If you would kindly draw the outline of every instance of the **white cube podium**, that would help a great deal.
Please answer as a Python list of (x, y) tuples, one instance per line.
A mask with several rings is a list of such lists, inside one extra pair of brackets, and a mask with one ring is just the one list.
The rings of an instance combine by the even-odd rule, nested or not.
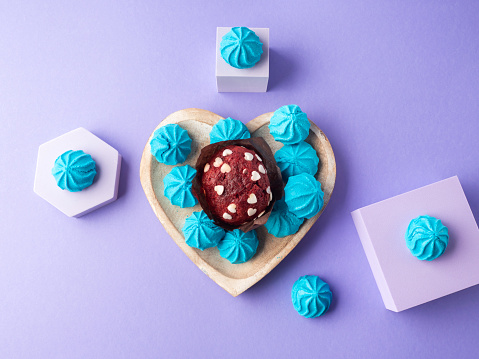
[[(479, 230), (457, 175), (432, 184), (385, 200), (356, 210), (352, 214), (355, 225), (386, 308), (392, 311), (397, 312), (422, 304), (472, 286), (479, 284)], [(443, 255), (432, 261), (422, 261), (413, 256), (406, 245), (405, 235), (410, 221), (420, 215), (429, 215), (440, 219), (449, 229), (449, 243)]]
[(258, 36), (263, 44), (263, 53), (259, 61), (252, 68), (244, 69), (239, 69), (230, 65), (221, 57), (220, 48), (220, 44), (222, 37), (230, 31), (232, 27), (217, 27), (216, 46), (216, 79), (218, 92), (266, 92), (269, 79), (269, 28), (251, 28)]

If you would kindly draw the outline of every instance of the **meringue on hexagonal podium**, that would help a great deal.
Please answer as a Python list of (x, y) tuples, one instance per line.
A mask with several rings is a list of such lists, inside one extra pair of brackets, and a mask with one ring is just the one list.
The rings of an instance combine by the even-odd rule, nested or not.
[(121, 162), (121, 156), (118, 151), (85, 129), (79, 128), (40, 145), (38, 152), (34, 189), (37, 194), (68, 216), (73, 217), (79, 217), (116, 200), (118, 195), (118, 190)]
[(52, 169), (52, 173), (59, 187), (63, 190), (67, 190), (71, 192), (78, 192), (92, 185), (94, 179), (96, 175), (96, 164), (90, 155), (85, 153), (81, 150), (76, 151), (68, 150), (59, 156), (56, 160)]

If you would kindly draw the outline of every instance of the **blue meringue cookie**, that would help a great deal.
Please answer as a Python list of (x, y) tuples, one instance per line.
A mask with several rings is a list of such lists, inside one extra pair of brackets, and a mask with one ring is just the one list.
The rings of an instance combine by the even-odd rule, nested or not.
[(305, 140), (309, 134), (310, 124), (306, 114), (296, 105), (286, 105), (276, 110), (270, 120), (269, 128), (271, 134), (275, 140), (283, 143), (289, 145), (295, 144)]
[(448, 244), (449, 240), (448, 228), (442, 224), (441, 220), (427, 215), (423, 215), (411, 220), (405, 235), (406, 243), (409, 249), (414, 256), (421, 260), (431, 261), (437, 258), (443, 254)]
[(243, 69), (253, 67), (260, 59), (263, 52), (261, 41), (254, 31), (246, 27), (234, 27), (225, 35), (224, 35), (220, 44), (220, 52), (223, 59), (230, 65), (236, 68)]
[(175, 167), (163, 178), (164, 188), (164, 194), (170, 201), (174, 205), (180, 206), (182, 208), (195, 206), (198, 202), (192, 191), (192, 181), (196, 174), (196, 170), (188, 165)]
[(251, 137), (250, 133), (246, 126), (240, 121), (228, 117), (228, 118), (218, 121), (213, 127), (210, 133), (210, 143), (214, 143), (222, 141), (242, 139), (247, 139)]
[(269, 233), (276, 237), (284, 237), (296, 233), (299, 229), (304, 220), (303, 218), (299, 218), (291, 212), (289, 210), (285, 202), (284, 198), (275, 202), (273, 209), (265, 225), (265, 226)]
[(178, 124), (169, 124), (159, 128), (154, 132), (154, 136), (150, 142), (151, 152), (159, 162), (168, 165), (175, 165), (184, 162), (191, 151), (191, 143), (192, 141), (186, 130), (182, 129)]
[(59, 187), (63, 190), (67, 190), (71, 192), (77, 192), (91, 186), (96, 175), (96, 163), (89, 154), (85, 154), (82, 150), (75, 151), (69, 150), (60, 155), (55, 161), (52, 169), (52, 173)]
[(301, 277), (294, 283), (291, 295), (294, 308), (299, 314), (307, 318), (313, 318), (321, 316), (329, 309), (332, 299), (332, 293), (328, 284), (316, 276), (307, 275)]
[(274, 156), (282, 174), (283, 180), (287, 181), (289, 177), (303, 173), (307, 173), (314, 176), (318, 170), (319, 158), (314, 148), (306, 142), (302, 141), (293, 145), (284, 145), (281, 149), (276, 152)]
[(255, 230), (251, 230), (246, 233), (236, 228), (235, 230), (227, 232), (223, 239), (219, 242), (218, 247), (221, 256), (234, 264), (244, 263), (252, 258), (256, 252), (259, 243), (256, 232)]
[(313, 217), (322, 209), (324, 202), (323, 198), (325, 193), (321, 189), (321, 183), (318, 181), (310, 174), (302, 173), (302, 174), (290, 177), (284, 189), (285, 193), (285, 201), (290, 211), (298, 217), (308, 219)]
[(192, 215), (186, 218), (185, 223), (182, 229), (185, 238), (186, 244), (192, 247), (197, 248), (203, 251), (204, 249), (216, 246), (225, 235), (225, 230), (218, 226), (208, 217), (204, 211), (193, 212)]

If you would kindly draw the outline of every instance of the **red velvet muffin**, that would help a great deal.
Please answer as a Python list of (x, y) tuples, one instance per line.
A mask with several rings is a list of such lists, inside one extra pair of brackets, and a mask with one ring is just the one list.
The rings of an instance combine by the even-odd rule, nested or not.
[(213, 155), (203, 168), (202, 185), (209, 207), (214, 215), (230, 225), (237, 226), (255, 219), (261, 217), (272, 199), (272, 194), (266, 168), (261, 157), (254, 151), (241, 146), (231, 145), (223, 148)]

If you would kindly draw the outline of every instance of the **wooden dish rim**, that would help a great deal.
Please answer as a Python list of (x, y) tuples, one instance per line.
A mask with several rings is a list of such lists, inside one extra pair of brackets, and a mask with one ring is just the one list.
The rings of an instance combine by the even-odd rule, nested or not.
[[(300, 229), (291, 239), (281, 251), (250, 277), (238, 279), (226, 276), (200, 257), (197, 252), (186, 244), (183, 235), (178, 231), (164, 211), (156, 197), (151, 176), (152, 155), (150, 151), (150, 142), (154, 133), (159, 127), (169, 124), (177, 124), (189, 120), (196, 120), (211, 125), (219, 121), (222, 117), (210, 111), (194, 108), (189, 108), (172, 113), (159, 123), (150, 136), (143, 150), (140, 167), (140, 181), (147, 198), (155, 214), (162, 224), (167, 232), (187, 256), (207, 275), (230, 294), (235, 297), (242, 293), (260, 280), (282, 261), (296, 246), (323, 212), (329, 201), (334, 187), (336, 175), (336, 164), (333, 150), (327, 137), (314, 122), (310, 121), (311, 125), (310, 129), (319, 139), (331, 161), (331, 168), (326, 183), (322, 183), (325, 194), (323, 207), (316, 216), (304, 222)], [(255, 118), (246, 124), (251, 133), (268, 123), (274, 112), (269, 112)]]

